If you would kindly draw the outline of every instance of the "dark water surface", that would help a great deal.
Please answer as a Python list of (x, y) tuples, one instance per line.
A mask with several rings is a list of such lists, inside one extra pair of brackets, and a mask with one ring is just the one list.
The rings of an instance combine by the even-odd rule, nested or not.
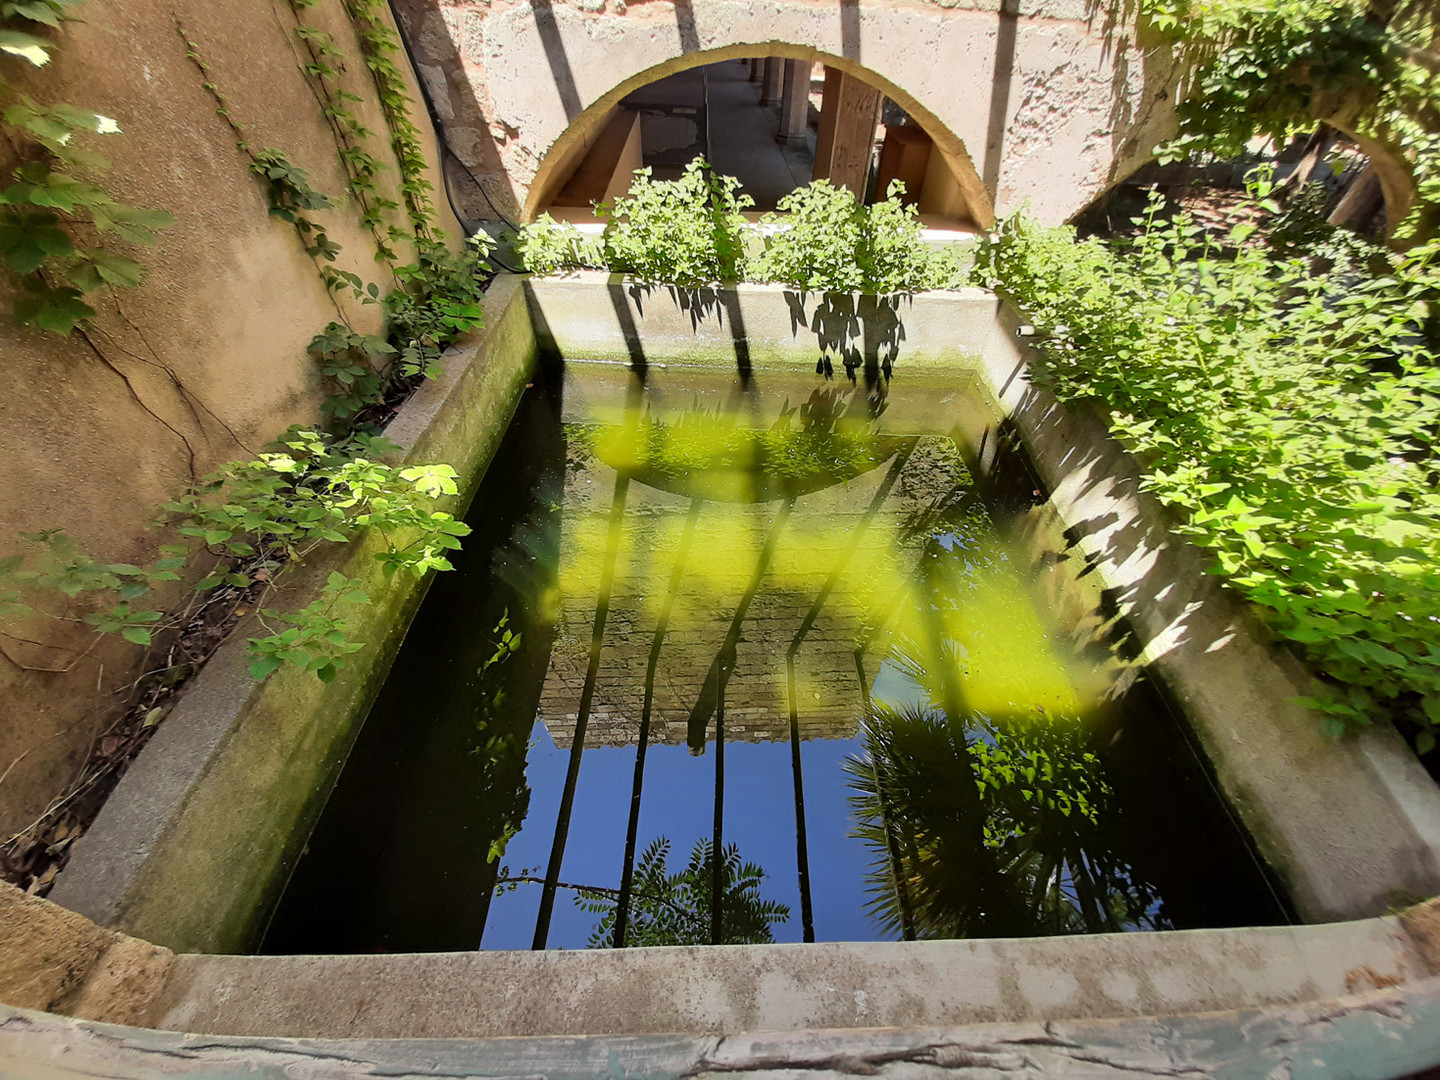
[[(945, 418), (964, 406), (953, 383), (884, 397), (832, 381), (668, 371), (643, 384), (622, 368), (576, 365), (529, 390), (467, 517), (475, 532), (426, 599), (277, 910), (262, 949), (268, 953), (344, 953), (613, 945), (621, 921), (626, 944), (1001, 936), (1283, 923), (1287, 912), (1159, 693), (1116, 646), (1050, 602), (1057, 557), (1023, 541), (1042, 498), (1018, 456), (976, 486)], [(709, 847), (718, 833), (729, 869), (718, 875)]]

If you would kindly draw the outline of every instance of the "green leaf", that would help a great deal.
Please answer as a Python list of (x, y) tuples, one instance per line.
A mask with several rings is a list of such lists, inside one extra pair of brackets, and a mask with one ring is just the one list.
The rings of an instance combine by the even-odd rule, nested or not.
[(58, 226), (58, 219), (54, 214), (37, 212), (21, 213), (9, 212), (0, 215), (0, 256), (16, 274), (27, 275), (39, 269), (49, 257), (64, 257), (73, 253), (74, 246), (68, 235)]
[(151, 644), (151, 632), (145, 628), (131, 625), (121, 628), (121, 636), (126, 640), (139, 645), (147, 646)]
[(23, 324), (33, 323), (49, 331), (61, 334), (69, 334), (79, 320), (93, 318), (96, 314), (95, 310), (81, 300), (78, 290), (67, 288), (48, 289), (42, 285), (38, 293), (17, 297), (13, 309), (17, 321)]
[(145, 245), (154, 242), (156, 230), (173, 225), (175, 220), (168, 211), (143, 209), (116, 205), (108, 207), (97, 207), (92, 211), (95, 224), (100, 231), (113, 231), (128, 242)]
[(9, 29), (0, 29), (0, 51), (25, 60), (37, 67), (44, 66), (50, 60), (49, 51), (52, 46), (44, 40), (29, 34)]
[(132, 259), (118, 255), (101, 248), (84, 248), (78, 253), (88, 266), (93, 267), (96, 275), (102, 283), (123, 287), (134, 287), (140, 284), (144, 275), (144, 266)]

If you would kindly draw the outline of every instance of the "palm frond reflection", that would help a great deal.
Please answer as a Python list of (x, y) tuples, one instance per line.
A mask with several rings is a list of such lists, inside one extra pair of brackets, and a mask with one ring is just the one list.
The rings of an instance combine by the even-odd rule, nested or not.
[(1113, 813), (1110, 789), (1083, 723), (1039, 711), (1000, 719), (976, 712), (955, 716), (920, 702), (897, 706), (874, 700), (867, 708), (862, 734), (866, 754), (846, 762), (857, 836), (872, 849), (868, 911), (887, 932), (925, 938), (1026, 935), (1164, 928), (1167, 923), (1155, 888), (1141, 878), (1104, 842), (1106, 817)]

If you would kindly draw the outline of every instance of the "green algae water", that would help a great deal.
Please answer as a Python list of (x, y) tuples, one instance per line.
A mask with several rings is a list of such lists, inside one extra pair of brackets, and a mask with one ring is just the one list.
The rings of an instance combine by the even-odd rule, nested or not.
[(529, 390), (466, 518), (474, 529), (452, 572), (436, 577), (274, 916), (263, 952), (328, 953), (1006, 936), (1264, 924), (1285, 921), (1287, 912), (1158, 690), (1126, 657), (1121, 622), (1086, 606), (1062, 541), (1045, 546), (1045, 496), (996, 425), (971, 446), (952, 424), (984, 410), (963, 383), (864, 386), (810, 377), (673, 369), (637, 376), (621, 366), (573, 364)]

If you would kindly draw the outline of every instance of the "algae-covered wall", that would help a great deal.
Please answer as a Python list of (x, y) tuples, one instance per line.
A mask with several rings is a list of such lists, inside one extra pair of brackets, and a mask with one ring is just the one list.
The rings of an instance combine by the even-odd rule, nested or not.
[[(145, 563), (166, 538), (147, 528), (159, 505), (217, 462), (247, 456), (291, 424), (316, 420), (322, 389), (304, 346), (341, 308), (358, 330), (379, 329), (380, 310), (329, 296), (290, 224), (268, 214), (266, 194), (208, 92), (176, 26), (183, 25), (253, 148), (279, 148), (340, 206), (313, 215), (342, 249), (334, 266), (383, 283), (374, 240), (348, 201), (335, 137), (299, 64), (305, 56), (291, 7), (280, 0), (86, 0), (78, 20), (57, 31), (54, 59), (16, 88), (41, 101), (70, 103), (116, 118), (122, 134), (89, 137), (89, 145), (111, 161), (104, 185), (121, 201), (174, 214), (155, 247), (133, 252), (150, 270), (141, 287), (95, 293), (98, 315), (86, 336), (64, 337), (0, 317), (0, 558), (22, 551), (19, 532), (63, 528), (83, 549), (108, 562)], [(48, 620), (3, 627), (15, 636), (0, 637), (0, 837), (30, 822), (74, 772), (135, 672), (139, 649), (110, 640), (78, 659), (90, 638)], [(342, 53), (342, 83), (364, 99), (353, 106), (373, 133), (368, 149), (387, 166), (378, 183), (393, 198), (400, 179), (373, 83), (341, 0), (321, 0), (303, 11), (304, 21), (329, 31)], [(452, 237), (459, 232), (431, 167), (441, 221)], [(434, 142), (423, 107), (412, 110), (434, 162)]]

